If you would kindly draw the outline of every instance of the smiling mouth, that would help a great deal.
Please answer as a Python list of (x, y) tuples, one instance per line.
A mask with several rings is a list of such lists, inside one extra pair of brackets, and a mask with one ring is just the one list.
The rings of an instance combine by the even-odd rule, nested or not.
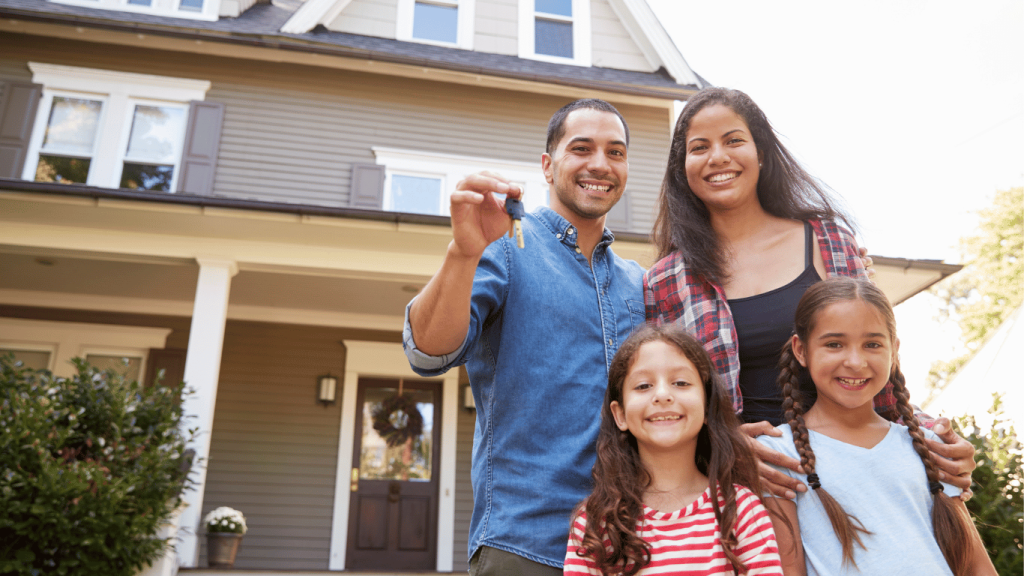
[(848, 389), (860, 389), (867, 385), (870, 379), (866, 378), (862, 379), (842, 378), (841, 377), (836, 379), (842, 387)]
[(730, 172), (728, 173), (724, 173), (716, 174), (709, 176), (706, 180), (713, 183), (718, 183), (728, 181), (737, 178), (739, 174), (738, 172)]
[(583, 183), (579, 183), (579, 186), (587, 190), (601, 192), (607, 192), (611, 189), (611, 185), (605, 185), (601, 186), (592, 184)]
[(680, 415), (673, 415), (669, 416), (660, 416), (647, 419), (652, 422), (673, 421), (681, 420), (682, 416)]

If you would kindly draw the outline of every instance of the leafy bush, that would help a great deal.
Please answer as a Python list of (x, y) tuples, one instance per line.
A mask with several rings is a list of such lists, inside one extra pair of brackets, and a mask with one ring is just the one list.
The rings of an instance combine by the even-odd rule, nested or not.
[(181, 430), (183, 386), (143, 388), (112, 371), (101, 372), (76, 359), (78, 374), (69, 379), (53, 377), (49, 372), (24, 369), (14, 364), (11, 355), (0, 358), (0, 573), (22, 575), (54, 574), (131, 576), (160, 557), (169, 544), (155, 535), (181, 501), (183, 490), (187, 489), (190, 456), (186, 453), (187, 434)]
[(955, 424), (962, 436), (970, 441), (976, 449), (978, 466), (973, 473), (973, 497), (967, 504), (987, 550), (999, 574), (1003, 576), (1020, 575), (1024, 552), (1022, 548), (1022, 530), (1024, 526), (1024, 504), (1022, 500), (1022, 448), (1008, 415), (1004, 414), (999, 396), (995, 394), (993, 405), (990, 409), (988, 421), (980, 425), (975, 417), (969, 415), (956, 419)]

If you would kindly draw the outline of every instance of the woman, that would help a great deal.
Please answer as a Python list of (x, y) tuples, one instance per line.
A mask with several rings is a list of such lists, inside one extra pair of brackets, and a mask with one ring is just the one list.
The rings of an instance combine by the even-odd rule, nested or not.
[[(653, 237), (660, 259), (645, 275), (644, 286), (647, 320), (657, 323), (680, 322), (703, 343), (733, 398), (733, 404), (750, 436), (767, 433), (778, 435), (773, 427), (782, 421), (782, 394), (777, 384), (779, 353), (792, 333), (792, 319), (799, 299), (809, 286), (829, 276), (865, 277), (850, 219), (838, 209), (828, 189), (805, 171), (782, 144), (761, 109), (742, 91), (707, 87), (688, 101), (676, 124)], [(934, 448), (940, 455), (955, 458), (947, 473), (961, 477), (950, 481), (967, 490), (974, 465), (970, 444), (952, 435), (939, 434), (953, 446)], [(775, 494), (791, 497), (806, 487), (762, 465), (762, 476)], [(876, 411), (892, 421), (897, 418), (891, 382), (875, 398)], [(760, 450), (763, 460), (795, 469), (797, 461)], [(814, 387), (805, 374), (800, 388), (808, 404), (813, 403)]]

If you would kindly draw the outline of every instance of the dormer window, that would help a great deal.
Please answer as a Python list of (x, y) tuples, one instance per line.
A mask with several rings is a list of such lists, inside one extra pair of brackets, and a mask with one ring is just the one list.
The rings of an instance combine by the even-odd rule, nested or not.
[(396, 38), (400, 40), (468, 49), (472, 49), (474, 0), (399, 0), (398, 8)]
[(153, 14), (163, 16), (196, 20), (217, 21), (221, 0), (48, 0), (54, 3), (90, 7), (100, 9)]
[(520, 44), (519, 57), (582, 66), (591, 66), (591, 55), (590, 4), (589, 0), (519, 0), (519, 38)]

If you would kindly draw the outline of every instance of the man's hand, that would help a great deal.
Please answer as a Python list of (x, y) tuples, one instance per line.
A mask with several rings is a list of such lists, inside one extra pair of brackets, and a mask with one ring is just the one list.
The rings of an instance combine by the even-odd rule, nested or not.
[(974, 445), (959, 436), (953, 431), (948, 418), (937, 418), (931, 429), (939, 437), (941, 442), (925, 438), (925, 443), (934, 456), (934, 460), (940, 470), (939, 479), (962, 489), (961, 500), (968, 501), (974, 495), (970, 489), (972, 482), (971, 474), (976, 467)]
[(510, 197), (522, 199), (522, 189), (498, 174), (485, 171), (467, 176), (456, 185), (456, 189), (450, 197), (450, 205), (455, 251), (457, 255), (469, 258), (480, 258), (487, 246), (509, 231), (511, 222), (503, 201), (493, 195), (494, 193), (505, 194)]
[(873, 266), (873, 259), (868, 255), (868, 251), (866, 247), (860, 247), (859, 254), (866, 273), (868, 278), (871, 282), (875, 282), (876, 271)]
[(796, 479), (792, 478), (768, 465), (772, 464), (790, 469), (799, 473), (804, 473), (799, 461), (767, 447), (754, 439), (761, 434), (777, 437), (783, 436), (781, 432), (766, 421), (762, 422), (745, 424), (740, 425), (741, 431), (748, 437), (748, 443), (759, 459), (759, 474), (764, 489), (769, 491), (775, 496), (781, 498), (794, 499), (797, 492), (806, 492), (807, 488), (805, 484)]

